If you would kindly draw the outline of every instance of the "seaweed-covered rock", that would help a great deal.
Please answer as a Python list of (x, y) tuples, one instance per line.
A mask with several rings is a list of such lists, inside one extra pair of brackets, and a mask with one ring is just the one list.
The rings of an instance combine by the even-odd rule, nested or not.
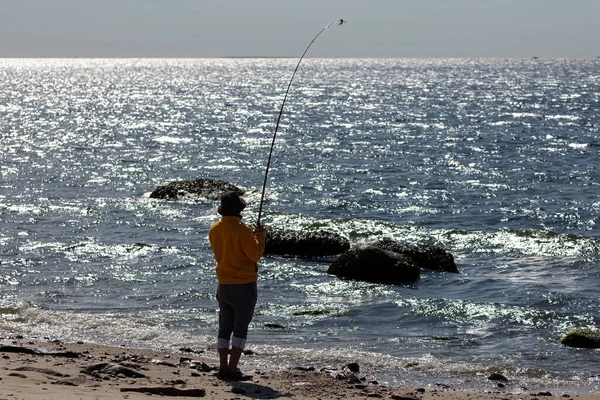
[(600, 332), (596, 331), (580, 329), (576, 329), (569, 332), (565, 335), (561, 341), (561, 343), (565, 345), (570, 347), (585, 348), (600, 348)]
[(245, 191), (230, 183), (222, 180), (208, 179), (200, 179), (180, 181), (174, 181), (164, 186), (159, 186), (150, 194), (150, 198), (170, 200), (176, 200), (190, 195), (203, 198), (210, 200), (220, 200), (222, 193), (226, 191), (233, 191), (237, 193), (241, 196)]
[(404, 255), (384, 250), (373, 245), (366, 244), (362, 244), (354, 247), (340, 255), (337, 260), (330, 265), (327, 272), (342, 278), (378, 283), (404, 283), (418, 280), (420, 276), (420, 270), (413, 259)]
[(402, 244), (388, 238), (384, 238), (374, 243), (373, 245), (384, 250), (391, 251), (395, 253), (402, 254), (414, 259), (417, 264), (420, 268), (436, 271), (457, 273), (459, 272), (453, 258), (452, 254), (439, 247), (427, 245), (412, 245)]
[(274, 228), (274, 229), (269, 228), (267, 231), (265, 250), (264, 254), (304, 257), (320, 257), (337, 255), (342, 253), (350, 248), (350, 244), (347, 239), (337, 234), (330, 232), (321, 230), (317, 231), (286, 231)]

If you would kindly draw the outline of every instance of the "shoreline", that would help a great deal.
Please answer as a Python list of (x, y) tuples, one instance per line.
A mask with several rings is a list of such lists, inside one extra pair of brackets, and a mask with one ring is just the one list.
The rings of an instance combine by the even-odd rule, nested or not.
[[(460, 390), (445, 386), (421, 388), (388, 387), (366, 379), (357, 371), (358, 365), (340, 366), (334, 368), (272, 368), (268, 370), (243, 370), (253, 378), (244, 382), (224, 382), (214, 376), (219, 360), (204, 354), (199, 354), (191, 350), (179, 352), (108, 346), (88, 343), (63, 343), (59, 341), (47, 342), (5, 338), (0, 340), (0, 400), (33, 400), (126, 399), (130, 400), (147, 399), (149, 394), (182, 399), (194, 399), (203, 397), (220, 400), (238, 399), (305, 399), (380, 398), (402, 400), (426, 400), (439, 399), (462, 400), (515, 400), (528, 398), (594, 400), (600, 400), (600, 393), (558, 391), (554, 392), (525, 391), (518, 393), (505, 392), (499, 385), (497, 392)], [(243, 358), (240, 366), (244, 368)]]

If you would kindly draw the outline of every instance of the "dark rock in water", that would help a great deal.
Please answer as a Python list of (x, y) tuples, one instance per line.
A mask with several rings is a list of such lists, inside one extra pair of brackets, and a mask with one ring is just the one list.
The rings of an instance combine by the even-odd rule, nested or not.
[(345, 365), (343, 369), (347, 369), (352, 372), (355, 373), (361, 372), (360, 371), (360, 367), (358, 363), (351, 363), (349, 364)]
[(583, 348), (600, 348), (600, 332), (596, 331), (580, 329), (575, 329), (566, 334), (564, 338), (561, 341), (562, 344), (570, 347)]
[(454, 261), (452, 254), (439, 247), (427, 245), (422, 245), (418, 246), (402, 244), (393, 240), (387, 238), (375, 242), (373, 245), (384, 250), (391, 251), (395, 253), (402, 254), (414, 259), (417, 264), (420, 268), (436, 271), (457, 273), (459, 272)]
[(317, 316), (330, 314), (332, 312), (329, 310), (300, 310), (302, 311), (293, 312), (293, 314), (291, 315), (298, 316), (307, 316), (305, 315), (312, 316)]
[(203, 198), (210, 200), (220, 200), (222, 193), (226, 191), (233, 191), (237, 193), (241, 196), (245, 191), (228, 182), (222, 180), (208, 179), (193, 179), (195, 180), (177, 181), (171, 182), (167, 185), (158, 187), (150, 194), (150, 198), (164, 199), (169, 200), (175, 200), (190, 195)]
[(264, 323), (264, 327), (274, 329), (285, 329), (285, 326), (282, 325), (277, 323)]
[(354, 247), (340, 255), (329, 267), (328, 272), (342, 278), (378, 283), (404, 283), (418, 280), (420, 276), (420, 271), (414, 260), (407, 256), (384, 250), (373, 245), (366, 244), (362, 244)]
[(350, 248), (350, 244), (348, 240), (334, 233), (321, 230), (312, 232), (288, 231), (268, 228), (264, 254), (304, 257), (320, 257), (337, 255), (342, 253)]
[(497, 373), (492, 373), (489, 377), (488, 375), (488, 380), (501, 381), (508, 381), (508, 380), (504, 375)]
[(328, 272), (343, 278), (379, 283), (403, 283), (417, 280), (420, 276), (419, 268), (423, 268), (436, 271), (453, 272), (458, 272), (453, 256), (445, 250), (435, 246), (414, 246), (402, 244), (390, 239), (383, 239), (371, 244), (364, 244), (358, 245), (342, 254), (329, 268)]

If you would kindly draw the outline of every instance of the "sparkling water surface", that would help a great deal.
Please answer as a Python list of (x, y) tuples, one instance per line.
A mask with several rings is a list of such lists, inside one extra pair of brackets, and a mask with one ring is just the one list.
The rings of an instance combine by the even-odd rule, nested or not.
[[(487, 375), (498, 371), (511, 379), (505, 390), (528, 388), (600, 391), (600, 350), (566, 348), (559, 341), (572, 328), (598, 329), (600, 272), (600, 171), (600, 60), (388, 59), (305, 59), (295, 79), (278, 133), (263, 216), (266, 225), (301, 230), (327, 229), (342, 234), (354, 243), (389, 237), (406, 243), (440, 245), (454, 255), (461, 274), (423, 272), (420, 281), (407, 285), (387, 285), (341, 280), (325, 273), (333, 258), (309, 260), (267, 256), (260, 262), (259, 301), (249, 336), (249, 347), (255, 354), (242, 360), (247, 369), (291, 365), (338, 366), (358, 360), (364, 373), (388, 384), (414, 386), (441, 383), (460, 388), (497, 389)], [(207, 239), (208, 226), (217, 219), (215, 202), (194, 198), (168, 202), (148, 198), (153, 188), (178, 179), (221, 178), (247, 189), (245, 222), (254, 223), (274, 126), (295, 59), (2, 59), (0, 65), (0, 334), (158, 348), (191, 347), (215, 355), (217, 315), (215, 266)]]

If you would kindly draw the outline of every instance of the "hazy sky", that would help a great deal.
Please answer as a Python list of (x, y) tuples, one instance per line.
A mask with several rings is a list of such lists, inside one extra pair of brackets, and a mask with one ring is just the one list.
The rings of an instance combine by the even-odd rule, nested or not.
[(209, 57), (232, 56), (299, 56), (314, 36), (327, 24), (341, 18), (347, 19), (348, 25), (326, 31), (309, 51), (310, 57), (600, 57), (600, 0), (274, 0), (0, 0), (0, 57)]

